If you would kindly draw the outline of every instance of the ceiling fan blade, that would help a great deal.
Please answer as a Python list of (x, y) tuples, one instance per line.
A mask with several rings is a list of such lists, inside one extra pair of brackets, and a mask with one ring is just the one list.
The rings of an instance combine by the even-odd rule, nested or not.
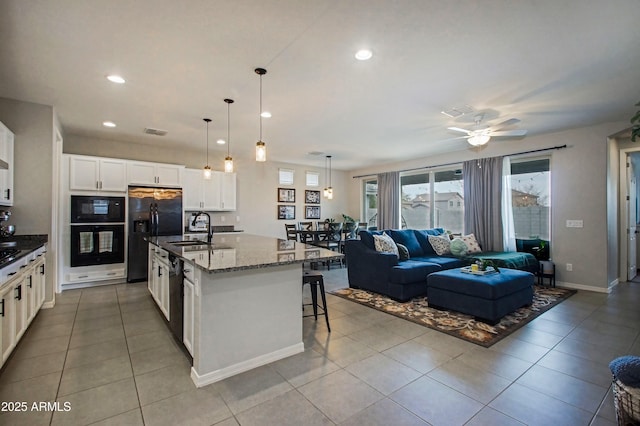
[(522, 120), (520, 120), (516, 118), (512, 118), (507, 120), (493, 126), (491, 126), (492, 129), (497, 131), (505, 127), (507, 127), (518, 123)]
[(491, 132), (490, 135), (492, 137), (515, 137), (524, 136), (527, 134), (527, 130), (510, 130), (508, 131), (501, 131)]
[(461, 132), (468, 134), (468, 135), (471, 134), (471, 131), (456, 127), (449, 127), (446, 129), (454, 131)]

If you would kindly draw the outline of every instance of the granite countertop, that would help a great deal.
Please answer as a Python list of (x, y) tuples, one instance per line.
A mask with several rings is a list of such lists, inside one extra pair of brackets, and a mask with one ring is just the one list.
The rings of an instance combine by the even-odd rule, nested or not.
[(0, 238), (0, 250), (5, 249), (17, 249), (20, 251), (14, 255), (13, 255), (0, 265), (1, 269), (21, 259), (48, 242), (48, 234), (36, 234), (34, 235), (16, 235), (3, 238)]
[(219, 273), (255, 269), (314, 261), (320, 262), (335, 259), (340, 259), (345, 256), (340, 253), (294, 241), (242, 233), (214, 235), (212, 245), (200, 244), (182, 246), (171, 243), (184, 240), (182, 235), (147, 238), (149, 242), (160, 247), (207, 272), (212, 273)]

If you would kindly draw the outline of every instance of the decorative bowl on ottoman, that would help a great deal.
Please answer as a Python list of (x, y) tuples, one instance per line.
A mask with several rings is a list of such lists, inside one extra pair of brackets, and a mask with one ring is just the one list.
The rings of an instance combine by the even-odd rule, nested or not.
[(430, 274), (427, 279), (427, 298), (429, 306), (441, 309), (453, 310), (471, 315), (484, 322), (495, 325), (504, 316), (523, 306), (532, 304), (533, 298), (534, 275), (529, 272), (504, 268), (500, 268), (500, 272), (484, 275), (479, 275), (467, 273), (458, 268), (435, 272)]

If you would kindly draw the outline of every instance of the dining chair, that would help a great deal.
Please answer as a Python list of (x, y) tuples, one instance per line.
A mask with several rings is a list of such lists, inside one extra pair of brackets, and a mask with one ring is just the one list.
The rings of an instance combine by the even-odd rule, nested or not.
[(285, 228), (287, 240), (293, 240), (298, 241), (298, 235), (297, 228), (295, 224), (285, 224)]
[(298, 230), (303, 232), (301, 232), (299, 232), (300, 242), (304, 243), (308, 243), (313, 241), (313, 234), (304, 232), (305, 231), (313, 231), (313, 222), (309, 221), (307, 222), (299, 222), (298, 225)]

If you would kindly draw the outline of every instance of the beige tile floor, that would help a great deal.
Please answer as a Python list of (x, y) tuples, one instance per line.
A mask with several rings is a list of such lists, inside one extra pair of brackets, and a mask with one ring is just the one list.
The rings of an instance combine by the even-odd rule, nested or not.
[[(519, 425), (615, 425), (615, 413), (610, 387), (609, 360), (624, 354), (640, 355), (640, 283), (622, 283), (609, 295), (581, 291), (491, 348), (486, 349), (333, 296), (328, 297), (332, 333), (328, 333), (323, 319), (305, 318), (303, 328), (305, 352), (197, 390), (189, 378), (189, 363), (172, 339), (143, 283), (69, 291), (58, 295), (55, 309), (41, 310), (0, 375), (0, 401), (53, 402), (68, 403), (69, 411), (0, 412), (0, 425), (270, 425)], [(346, 286), (346, 268), (323, 272), (329, 289)]]

